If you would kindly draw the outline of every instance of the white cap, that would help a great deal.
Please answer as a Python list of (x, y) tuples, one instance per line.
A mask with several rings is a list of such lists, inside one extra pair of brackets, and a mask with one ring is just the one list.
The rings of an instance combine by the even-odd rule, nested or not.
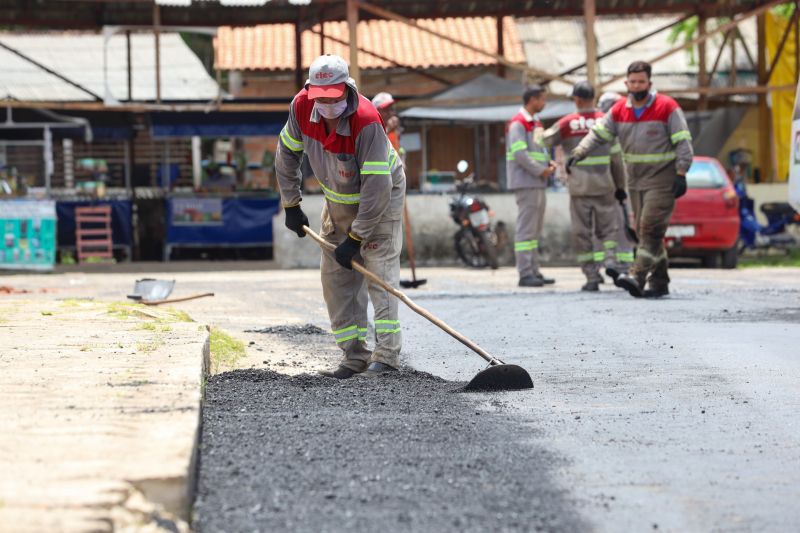
[(607, 112), (622, 96), (615, 92), (604, 92), (600, 97), (598, 101), (598, 106), (603, 112)]
[(380, 92), (371, 100), (372, 104), (378, 109), (382, 109), (387, 107), (394, 103), (395, 101), (390, 93), (386, 92)]

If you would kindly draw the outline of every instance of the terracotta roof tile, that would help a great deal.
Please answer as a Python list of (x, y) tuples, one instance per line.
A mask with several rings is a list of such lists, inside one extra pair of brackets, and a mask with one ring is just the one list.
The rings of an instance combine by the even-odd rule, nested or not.
[[(384, 20), (361, 21), (358, 26), (359, 46), (403, 65), (416, 68), (459, 67), (496, 64), (495, 60), (399, 22)], [(288, 23), (250, 27), (220, 27), (214, 43), (218, 68), (234, 70), (294, 70), (294, 26)], [(497, 35), (495, 18), (490, 17), (471, 18), (421, 19), (416, 21), (419, 25), (463, 41), (489, 52), (496, 52)], [(505, 58), (513, 62), (524, 63), (525, 59), (516, 26), (511, 17), (503, 17)], [(320, 35), (308, 30), (302, 33), (302, 62), (305, 69), (321, 52)], [(359, 51), (359, 62), (362, 69), (393, 68), (393, 63)], [(324, 35), (344, 41), (348, 40), (347, 22), (326, 22), (324, 26)], [(325, 52), (337, 54), (349, 59), (348, 46), (325, 39)], [(315, 25), (312, 30), (319, 31), (321, 25)]]

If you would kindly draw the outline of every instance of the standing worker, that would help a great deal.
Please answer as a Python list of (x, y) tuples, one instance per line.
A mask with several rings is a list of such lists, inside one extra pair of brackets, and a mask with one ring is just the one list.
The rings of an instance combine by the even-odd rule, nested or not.
[(693, 151), (691, 136), (682, 110), (673, 99), (652, 90), (651, 65), (642, 61), (637, 61), (628, 66), (626, 82), (629, 98), (616, 102), (603, 120), (594, 125), (591, 131), (572, 152), (567, 166), (574, 165), (585, 158), (599, 144), (612, 142), (617, 136), (621, 145), (628, 178), (628, 184), (640, 240), (635, 261), (629, 274), (621, 274), (614, 283), (627, 290), (633, 297), (660, 297), (669, 294), (668, 257), (663, 241), (676, 200), (686, 193), (687, 185), (685, 175), (692, 163)]
[[(616, 209), (618, 224), (616, 256), (617, 266), (618, 270), (614, 271), (607, 268), (605, 272), (615, 280), (619, 274), (628, 273), (634, 260), (634, 243), (629, 237), (626, 232), (626, 226), (630, 225), (627, 217), (628, 209), (623, 207), (627, 200), (627, 193), (623, 190), (621, 195), (615, 195), (620, 207)], [(608, 113), (613, 105), (623, 97), (615, 92), (605, 92), (598, 98), (598, 107), (604, 114)], [(621, 159), (621, 147), (618, 141), (614, 141), (611, 151), (612, 158), (617, 153)]]
[[(573, 245), (578, 261), (587, 280), (582, 287), (582, 291), (598, 291), (602, 278), (600, 268), (602, 264), (616, 271), (620, 270), (616, 258), (619, 207), (616, 198), (625, 197), (625, 178), (623, 164), (619, 151), (611, 155), (609, 145), (598, 145), (579, 163), (568, 171)], [(543, 134), (543, 143), (550, 148), (561, 144), (567, 154), (573, 150), (603, 116), (603, 112), (594, 107), (595, 92), (592, 85), (584, 81), (575, 84), (570, 94), (578, 110), (563, 117)], [(599, 238), (601, 249), (594, 250), (593, 234)]]
[(402, 155), (402, 150), (400, 144), (400, 137), (401, 133), (400, 122), (395, 110), (395, 101), (391, 94), (387, 92), (381, 92), (374, 96), (371, 102), (378, 111), (384, 124), (384, 126), (388, 139), (399, 155)]
[[(402, 235), (401, 219), (405, 190), (405, 174), (397, 154), (387, 138), (380, 116), (369, 100), (359, 94), (343, 58), (333, 55), (324, 55), (312, 62), (306, 86), (293, 98), (287, 123), (281, 133), (276, 165), (287, 227), (303, 238), (308, 220), (301, 207), (300, 157), (305, 154), (326, 198), (322, 214), (321, 237), (336, 247), (333, 252), (323, 248), (321, 266), (323, 292), (336, 342), (345, 354), (337, 368), (321, 373), (345, 380), (357, 373), (372, 375), (398, 368), (401, 340), (397, 299), (380, 287), (366, 283), (362, 275), (352, 269), (351, 262), (360, 255), (366, 268), (394, 287), (398, 286)], [(368, 326), (367, 307), (369, 299), (374, 306), (376, 343), (371, 354), (366, 344)]]
[(545, 278), (540, 271), (538, 252), (546, 205), (546, 188), (548, 179), (556, 169), (555, 162), (551, 161), (548, 150), (536, 140), (536, 136), (540, 136), (542, 125), (534, 116), (546, 106), (546, 93), (540, 85), (532, 85), (523, 94), (523, 106), (508, 124), (506, 138), (507, 179), (509, 189), (514, 191), (518, 209), (515, 240), (515, 252), (520, 287), (541, 287), (546, 284), (554, 283), (553, 279)]

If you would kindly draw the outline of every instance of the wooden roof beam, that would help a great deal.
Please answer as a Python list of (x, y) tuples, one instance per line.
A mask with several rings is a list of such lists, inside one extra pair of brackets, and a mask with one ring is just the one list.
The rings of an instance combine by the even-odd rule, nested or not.
[(362, 10), (372, 14), (389, 20), (393, 20), (415, 28), (419, 30), (477, 53), (492, 58), (499, 63), (507, 67), (549, 80), (557, 80), (572, 85), (570, 81), (556, 74), (549, 73), (545, 71), (523, 64), (518, 64), (508, 60), (504, 57), (492, 52), (487, 51), (460, 40), (427, 28), (418, 24), (416, 21), (406, 18), (388, 10), (372, 5), (361, 0), (351, 0)]
[[(738, 27), (744, 21), (757, 16), (765, 12), (775, 6), (785, 2), (785, 0), (771, 0), (758, 7), (740, 16), (736, 17), (729, 22), (721, 25), (708, 32), (702, 34), (689, 42), (683, 44), (673, 48), (648, 61), (652, 65), (672, 55), (706, 40), (719, 33), (728, 31)], [(604, 82), (600, 85), (601, 89), (615, 82), (625, 78), (627, 75), (618, 75)]]

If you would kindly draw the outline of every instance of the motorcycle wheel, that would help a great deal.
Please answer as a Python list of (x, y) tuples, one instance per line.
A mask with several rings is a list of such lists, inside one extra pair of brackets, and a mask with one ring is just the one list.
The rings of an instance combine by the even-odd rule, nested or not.
[(470, 228), (462, 228), (454, 235), (454, 243), (456, 251), (461, 260), (468, 266), (475, 268), (485, 268), (488, 264), (487, 259), (481, 249), (482, 245), (472, 232)]
[(479, 233), (481, 251), (485, 254), (487, 264), (491, 269), (495, 270), (499, 268), (497, 249), (496, 245), (497, 243), (496, 235), (488, 229)]

